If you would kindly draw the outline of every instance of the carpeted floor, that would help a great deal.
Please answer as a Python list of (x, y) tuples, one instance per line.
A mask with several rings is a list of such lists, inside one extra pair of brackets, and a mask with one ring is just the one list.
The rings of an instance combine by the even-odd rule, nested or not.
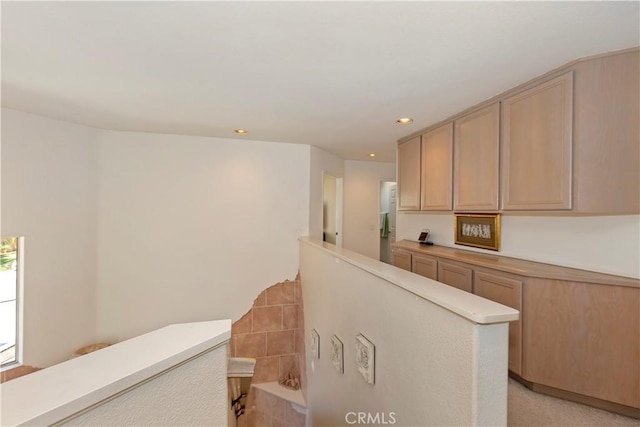
[(603, 427), (632, 426), (640, 427), (640, 420), (619, 415), (584, 405), (556, 398), (531, 391), (516, 381), (509, 379), (508, 398), (508, 427), (531, 427), (535, 426), (554, 427), (580, 427), (584, 426)]

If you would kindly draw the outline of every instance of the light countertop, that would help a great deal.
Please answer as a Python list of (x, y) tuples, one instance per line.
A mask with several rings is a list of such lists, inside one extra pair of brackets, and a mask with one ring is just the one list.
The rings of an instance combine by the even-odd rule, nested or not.
[(563, 280), (608, 285), (635, 287), (640, 287), (640, 280), (636, 279), (560, 266), (497, 255), (480, 253), (466, 250), (435, 245), (430, 246), (407, 240), (402, 240), (392, 244), (393, 248), (401, 249), (478, 266), (497, 270), (526, 277), (533, 277), (547, 279)]

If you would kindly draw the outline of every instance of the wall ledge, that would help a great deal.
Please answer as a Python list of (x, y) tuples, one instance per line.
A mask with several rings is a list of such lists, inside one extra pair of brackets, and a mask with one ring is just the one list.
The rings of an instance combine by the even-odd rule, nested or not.
[(390, 283), (473, 322), (479, 324), (488, 324), (509, 322), (518, 320), (519, 312), (513, 309), (436, 281), (418, 275), (343, 248), (339, 248), (334, 245), (307, 237), (300, 237), (299, 241), (304, 244), (316, 247), (334, 256), (337, 262), (341, 260), (353, 265)]
[(294, 390), (284, 387), (275, 381), (271, 382), (252, 384), (251, 386), (282, 399), (291, 403), (294, 409), (300, 413), (306, 413), (306, 402), (303, 396), (302, 390)]
[(203, 353), (226, 344), (230, 340), (231, 320), (218, 320), (205, 322), (174, 324), (62, 363), (3, 384), (2, 388), (2, 413), (0, 421), (1, 426), (30, 425), (51, 425), (138, 385)]

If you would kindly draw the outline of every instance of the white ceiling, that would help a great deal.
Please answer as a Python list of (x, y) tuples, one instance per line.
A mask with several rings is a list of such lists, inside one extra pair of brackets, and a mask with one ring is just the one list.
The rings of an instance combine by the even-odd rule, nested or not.
[[(376, 161), (394, 161), (396, 140), (553, 68), (580, 57), (639, 45), (639, 2), (156, 2), (2, 2), (2, 106), (101, 128), (314, 144), (346, 159), (365, 160), (370, 152), (377, 153)], [(394, 119), (406, 116), (415, 118), (412, 125), (398, 126)], [(249, 129), (249, 135), (240, 138), (232, 132), (237, 128)]]

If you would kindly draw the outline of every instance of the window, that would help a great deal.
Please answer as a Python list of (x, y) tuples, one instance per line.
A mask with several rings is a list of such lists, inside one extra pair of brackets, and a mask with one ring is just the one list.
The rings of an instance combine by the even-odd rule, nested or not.
[(18, 247), (20, 238), (15, 237), (1, 238), (0, 249), (0, 366), (17, 362), (18, 350), (18, 306), (19, 264), (20, 260)]

